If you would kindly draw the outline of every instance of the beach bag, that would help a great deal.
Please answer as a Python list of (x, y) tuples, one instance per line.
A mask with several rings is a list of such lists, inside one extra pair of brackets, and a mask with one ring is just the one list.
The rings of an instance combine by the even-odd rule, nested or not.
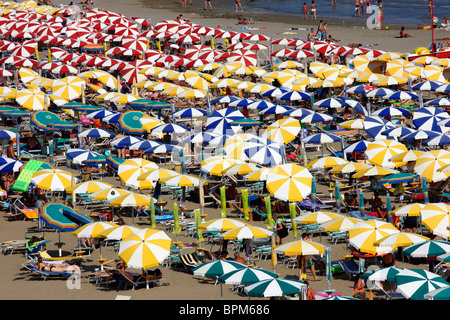
[(284, 238), (287, 237), (288, 233), (287, 227), (286, 227), (284, 223), (281, 222), (282, 227), (283, 228), (278, 231), (278, 234), (280, 238)]

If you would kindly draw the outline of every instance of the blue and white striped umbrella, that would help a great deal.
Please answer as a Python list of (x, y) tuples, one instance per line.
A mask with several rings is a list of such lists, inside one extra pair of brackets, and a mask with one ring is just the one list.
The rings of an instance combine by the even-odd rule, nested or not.
[(197, 108), (184, 108), (184, 109), (177, 111), (174, 113), (173, 114), (174, 117), (179, 118), (190, 118), (206, 116), (207, 114), (206, 110), (201, 109)]
[(311, 135), (301, 140), (305, 143), (317, 144), (332, 143), (341, 141), (340, 137), (333, 134), (327, 133), (320, 133), (312, 135)]
[(23, 162), (19, 161), (19, 160), (7, 157), (0, 157), (0, 172), (4, 173), (9, 172), (18, 172), (22, 166), (23, 164)]
[(196, 133), (185, 138), (180, 142), (183, 143), (197, 143), (208, 144), (212, 140), (217, 137), (222, 136), (221, 135), (214, 133), (205, 131), (201, 131), (203, 132)]
[(267, 100), (258, 100), (248, 105), (247, 108), (251, 110), (263, 110), (268, 108), (271, 107), (277, 106), (278, 105), (274, 103)]
[(311, 99), (311, 96), (307, 93), (299, 91), (288, 91), (279, 97), (279, 100), (293, 101), (306, 100)]
[(183, 134), (188, 131), (190, 131), (190, 128), (181, 125), (170, 123), (169, 123), (157, 126), (151, 130), (152, 135), (153, 134), (161, 134), (170, 133)]
[(411, 128), (405, 127), (394, 127), (396, 128), (392, 128), (388, 129), (380, 133), (388, 137), (395, 137), (397, 138), (405, 136), (409, 134), (418, 131), (416, 130)]
[(325, 99), (324, 99), (314, 102), (313, 106), (321, 108), (341, 108), (349, 105), (344, 101), (344, 100), (336, 98), (327, 98)]
[(183, 148), (178, 146), (167, 144), (161, 144), (158, 146), (156, 146), (143, 151), (144, 154), (158, 154), (165, 153), (178, 152), (182, 150)]
[(367, 96), (365, 97), (378, 98), (384, 98), (396, 92), (394, 90), (387, 88), (378, 88), (370, 91), (365, 94)]
[(373, 116), (387, 117), (390, 116), (405, 116), (410, 114), (410, 111), (404, 108), (394, 107), (386, 107), (381, 109), (380, 109), (372, 113)]
[(331, 121), (335, 118), (333, 116), (326, 114), (314, 112), (314, 113), (307, 115), (300, 120), (301, 123), (306, 123), (325, 122)]
[(365, 85), (356, 85), (351, 87), (346, 90), (347, 93), (356, 94), (366, 94)]
[(238, 127), (232, 127), (229, 123), (236, 120), (245, 118), (243, 114), (238, 110), (230, 108), (225, 108), (218, 110), (214, 111), (208, 118), (206, 124), (206, 130), (212, 132), (222, 134), (233, 134), (240, 130)]
[(277, 143), (266, 139), (263, 141), (260, 139), (255, 139), (253, 138), (244, 142), (243, 149), (245, 154), (251, 161), (255, 162), (264, 166), (270, 167), (275, 166), (282, 163), (283, 159), (281, 146)]
[(146, 150), (150, 148), (158, 146), (162, 144), (161, 142), (150, 140), (142, 140), (144, 141), (139, 141), (128, 146), (129, 150)]
[(93, 119), (102, 119), (109, 116), (117, 114), (121, 115), (120, 114), (120, 113), (112, 111), (106, 110), (99, 110), (90, 113), (86, 115), (86, 118)]
[(346, 153), (362, 152), (366, 151), (368, 144), (372, 141), (363, 140), (352, 144), (346, 147), (343, 151)]
[(417, 129), (419, 129), (431, 131), (442, 132), (442, 131), (438, 123), (443, 120), (450, 118), (450, 116), (447, 112), (434, 107), (422, 107), (413, 113), (413, 118), (412, 122)]
[(17, 138), (17, 134), (15, 132), (5, 129), (1, 129), (0, 132), (0, 140), (6, 140), (15, 139)]
[(100, 153), (80, 148), (73, 148), (67, 150), (66, 157), (72, 160), (72, 162), (76, 164), (80, 164), (85, 160), (99, 156), (100, 156)]
[(435, 91), (435, 92), (446, 93), (450, 93), (450, 84), (442, 84), (444, 85), (440, 85)]
[(401, 139), (412, 143), (413, 141), (418, 140), (424, 140), (436, 137), (440, 135), (442, 133), (426, 130), (416, 130), (416, 131), (401, 137)]
[(365, 107), (362, 106), (361, 103), (356, 100), (346, 97), (339, 97), (339, 99), (344, 100), (350, 107), (354, 108), (356, 112), (365, 116), (368, 116), (368, 112)]
[(116, 146), (117, 148), (121, 148), (128, 147), (131, 145), (140, 141), (144, 141), (144, 139), (139, 137), (131, 136), (127, 136), (123, 137), (117, 138), (111, 141), (110, 144), (112, 146)]
[(282, 88), (275, 88), (265, 91), (262, 93), (260, 94), (264, 97), (269, 97), (278, 98), (284, 94), (288, 92), (289, 92), (289, 90)]
[(266, 108), (259, 112), (260, 115), (280, 114), (285, 114), (286, 112), (293, 111), (295, 108), (287, 106), (278, 105), (274, 105), (276, 106)]
[(91, 128), (93, 129), (88, 129), (78, 134), (79, 137), (98, 138), (111, 138), (115, 137), (115, 134), (106, 130), (97, 128)]
[(397, 91), (392, 94), (387, 96), (386, 98), (390, 100), (405, 100), (414, 99), (418, 99), (419, 97), (416, 93), (405, 91)]
[(425, 105), (428, 106), (450, 106), (450, 99), (446, 98), (437, 98), (426, 102)]
[[(213, 147), (223, 147), (227, 139), (230, 139), (234, 136), (232, 135), (222, 134), (224, 135), (219, 135), (208, 142), (208, 146)], [(216, 134), (217, 133), (209, 132), (207, 131), (206, 133)]]
[(308, 115), (316, 113), (312, 110), (303, 108), (298, 108), (296, 109), (285, 112), (284, 115), (297, 118), (302, 118)]
[(414, 85), (411, 88), (416, 91), (432, 91), (436, 90), (439, 86), (443, 85), (444, 83), (437, 81), (433, 81), (428, 80), (421, 82)]
[(445, 146), (450, 145), (450, 135), (444, 134), (440, 134), (440, 135), (433, 137), (425, 141), (424, 142), (423, 144), (427, 146)]
[(364, 120), (364, 126), (365, 130), (369, 136), (375, 139), (386, 139), (386, 136), (381, 133), (391, 128), (395, 128), (396, 127), (393, 123), (382, 118), (378, 116), (369, 116), (371, 117), (366, 117)]
[(116, 113), (109, 115), (102, 118), (102, 121), (108, 123), (118, 123), (121, 115), (121, 113)]
[(238, 107), (243, 107), (247, 106), (252, 103), (256, 101), (257, 100), (247, 99), (240, 99), (238, 98), (237, 100), (233, 101), (228, 104), (231, 108), (231, 106)]
[(215, 103), (224, 104), (224, 103), (227, 104), (231, 103), (231, 102), (239, 100), (239, 98), (233, 96), (227, 95), (223, 95), (225, 96), (220, 96), (211, 100), (210, 103), (215, 104)]
[(450, 117), (449, 119), (445, 119), (438, 122), (438, 124), (439, 126), (450, 127)]

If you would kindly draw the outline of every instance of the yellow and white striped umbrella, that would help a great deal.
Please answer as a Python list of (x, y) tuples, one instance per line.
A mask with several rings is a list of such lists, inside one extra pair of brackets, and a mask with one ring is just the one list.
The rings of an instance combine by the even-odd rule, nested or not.
[(129, 191), (124, 189), (112, 187), (110, 188), (105, 188), (105, 189), (94, 192), (88, 195), (88, 197), (93, 199), (94, 200), (99, 200), (108, 201), (122, 195), (128, 194), (131, 192)]
[(153, 85), (147, 88), (150, 90), (155, 91), (164, 91), (173, 88), (178, 87), (178, 85), (172, 83), (166, 82), (158, 82)]
[(44, 110), (45, 102), (45, 93), (39, 90), (35, 89), (21, 89), (23, 90), (18, 90), (16, 93), (16, 98), (15, 98), (17, 103), (24, 108), (34, 111), (39, 110)]
[(101, 94), (97, 96), (96, 97), (97, 100), (110, 101), (112, 98), (117, 97), (121, 95), (121, 93), (117, 92), (107, 92), (102, 94)]
[(101, 181), (86, 181), (77, 184), (66, 189), (66, 192), (70, 194), (90, 194), (95, 192), (113, 187), (113, 185), (112, 184)]
[(361, 219), (349, 217), (344, 216), (344, 217), (339, 218), (327, 221), (320, 224), (319, 227), (322, 230), (328, 232), (338, 231), (345, 232), (352, 228), (356, 223), (364, 221)]
[(78, 98), (81, 97), (83, 89), (80, 85), (76, 85), (69, 83), (65, 83), (61, 81), (56, 81), (52, 87), (51, 88), (53, 94), (62, 98), (70, 101)]
[(372, 166), (367, 164), (356, 162), (347, 162), (347, 163), (334, 167), (329, 171), (332, 173), (341, 173), (343, 174), (348, 173), (352, 173), (356, 172), (372, 167)]
[(108, 240), (112, 240), (121, 241), (131, 234), (139, 230), (141, 230), (141, 228), (136, 227), (128, 225), (120, 225), (110, 228), (109, 228), (101, 232), (98, 236), (99, 238), (103, 238)]
[(244, 143), (249, 140), (252, 139), (256, 139), (260, 140), (260, 138), (254, 134), (250, 134), (246, 133), (248, 134), (236, 134), (229, 138), (225, 140), (224, 146), (223, 148), (225, 152), (226, 155), (234, 158), (244, 160), (244, 161), (249, 159), (248, 158), (245, 153), (244, 150)]
[(404, 84), (408, 82), (407, 78), (400, 77), (396, 76), (386, 76), (382, 78), (372, 82), (374, 84), (378, 86), (386, 86)]
[(207, 94), (208, 93), (204, 90), (194, 89), (188, 89), (183, 92), (182, 92), (177, 95), (179, 98), (192, 99), (199, 99), (206, 98)]
[(404, 59), (391, 59), (393, 60), (389, 60), (386, 64), (386, 73), (391, 76), (404, 77), (405, 73), (404, 69), (407, 67), (412, 67), (415, 65), (412, 62)]
[(109, 88), (117, 90), (118, 87), (117, 78), (105, 71), (101, 70), (93, 70), (77, 75), (85, 79), (95, 79), (102, 83)]
[(246, 175), (245, 176), (244, 178), (249, 181), (265, 181), (267, 178), (270, 171), (270, 168), (261, 168), (263, 169), (256, 170), (253, 172)]
[[(309, 86), (314, 84), (321, 80), (317, 79), (319, 78), (312, 77), (308, 77), (308, 76), (297, 80), (293, 82), (293, 88), (292, 86), (291, 90), (297, 90), (299, 89), (296, 89), (296, 86), (301, 88)], [(301, 89), (300, 91), (302, 91)]]
[(404, 162), (415, 161), (421, 156), (425, 153), (425, 152), (417, 150), (408, 150), (408, 151), (400, 153), (391, 158), (391, 161), (395, 163), (396, 162)]
[(202, 65), (194, 70), (198, 71), (203, 72), (215, 70), (221, 67), (223, 65), (218, 63), (213, 62)]
[(267, 71), (261, 68), (254, 66), (242, 66), (230, 70), (229, 73), (232, 75), (239, 76), (239, 75), (243, 76), (250, 75), (254, 74), (255, 76), (260, 77), (267, 73)]
[(345, 79), (352, 80), (346, 84), (351, 84), (353, 79), (343, 78), (339, 77), (334, 80), (329, 80), (327, 79), (321, 80), (315, 83), (310, 86), (312, 88), (328, 88), (341, 87), (343, 86), (345, 81), (348, 81)]
[(175, 186), (179, 186), (183, 187), (190, 186), (190, 187), (195, 186), (193, 187), (199, 186), (200, 182), (200, 181), (204, 181), (204, 184), (206, 184), (206, 181), (200, 178), (194, 176), (188, 175), (175, 175), (177, 176), (168, 177), (160, 180), (161, 183), (166, 185)]
[(240, 164), (234, 165), (226, 169), (222, 172), (222, 175), (227, 175), (225, 176), (232, 175), (245, 175), (256, 171), (257, 170), (261, 169), (261, 166), (254, 163), (247, 163), (245, 162)]
[(400, 153), (406, 152), (408, 151), (405, 145), (398, 142), (394, 140), (384, 139), (381, 139), (368, 143), (365, 153), (370, 163), (374, 165), (380, 166), (386, 168), (396, 168), (396, 163), (390, 161), (390, 159)]
[(363, 119), (358, 118), (358, 119), (349, 120), (339, 124), (340, 127), (347, 129), (364, 129), (364, 123)]
[(334, 167), (347, 164), (349, 162), (343, 158), (337, 157), (328, 156), (328, 157), (319, 158), (309, 163), (308, 162), (307, 168), (312, 169), (335, 168)]
[(336, 78), (341, 77), (342, 77), (342, 74), (347, 73), (352, 71), (354, 70), (345, 65), (331, 64), (333, 65), (328, 66), (323, 69), (321, 73), (321, 77), (317, 76), (318, 77), (322, 79), (336, 80)]
[(325, 246), (315, 242), (309, 241), (299, 240), (297, 241), (289, 242), (285, 244), (282, 244), (274, 248), (274, 252), (283, 254), (287, 256), (290, 255), (320, 255), (325, 253)]
[(113, 98), (109, 100), (117, 104), (124, 104), (137, 100), (142, 99), (140, 96), (132, 94), (121, 94), (114, 97)]
[(117, 224), (110, 222), (93, 222), (84, 225), (80, 227), (71, 234), (80, 238), (91, 238), (89, 237), (95, 238), (99, 236), (99, 234), (108, 229), (114, 227), (118, 226)]
[(258, 83), (251, 86), (243, 90), (246, 92), (253, 93), (260, 93), (273, 89), (277, 88), (276, 87), (269, 84), (262, 83)]
[(407, 67), (403, 70), (407, 73), (407, 75), (403, 77), (409, 78), (409, 77), (413, 79), (424, 77), (424, 68), (420, 66), (409, 66), (411, 67)]
[(439, 81), (444, 83), (446, 82), (443, 73), (444, 68), (440, 66), (436, 65), (428, 65), (424, 67), (423, 75), (424, 74), (426, 80), (435, 81)]
[(224, 77), (228, 77), (232, 75), (228, 72), (231, 70), (243, 66), (243, 64), (239, 62), (228, 62), (217, 68), (213, 75), (218, 78)]
[(311, 62), (309, 66), (309, 71), (313, 74), (317, 74), (321, 72), (327, 67), (330, 66), (327, 64), (322, 62), (316, 61), (315, 62)]
[(151, 197), (141, 194), (130, 192), (130, 193), (122, 195), (119, 196), (108, 201), (110, 206), (113, 207), (134, 207), (145, 206), (150, 205), (151, 201)]
[(34, 173), (30, 181), (38, 187), (38, 188), (43, 189), (49, 191), (64, 191), (68, 188), (72, 186), (72, 173), (63, 170), (57, 169), (46, 169), (44, 170), (40, 170)]
[(200, 75), (196, 74), (197, 75), (192, 75), (187, 77), (185, 81), (185, 82), (189, 84), (192, 88), (201, 90), (205, 91), (208, 90), (208, 89), (211, 84), (210, 82), (206, 80), (202, 77)]
[(364, 253), (374, 254), (387, 253), (392, 252), (392, 248), (388, 247), (375, 247), (374, 242), (380, 239), (389, 235), (395, 234), (401, 232), (390, 223), (385, 222), (373, 219), (373, 220), (359, 222), (349, 229), (349, 243), (354, 247), (360, 251)]
[(170, 246), (172, 241), (164, 231), (147, 228), (132, 233), (121, 242), (119, 248), (119, 258), (129, 267), (144, 270), (161, 264), (170, 254)]
[[(58, 106), (62, 106), (68, 103), (69, 101), (58, 96), (51, 94), (48, 95), (48, 96), (51, 101)], [(73, 110), (68, 110), (71, 111)]]
[(360, 77), (368, 75), (368, 73), (357, 70), (353, 70), (352, 68), (352, 71), (345, 72), (340, 75), (341, 77), (348, 78), (356, 79)]
[(140, 124), (141, 122), (143, 128), (149, 132), (151, 132), (153, 128), (154, 128), (165, 123), (161, 120), (151, 116), (144, 116), (140, 118), (139, 119)]
[(250, 226), (245, 226), (232, 229), (221, 234), (219, 236), (225, 240), (235, 240), (252, 239), (269, 238), (274, 232), (265, 228), (254, 226)]
[(438, 60), (439, 60), (439, 58), (431, 56), (423, 56), (413, 60), (413, 63), (417, 65), (425, 65), (430, 64)]
[(377, 73), (368, 73), (368, 74), (361, 76), (357, 78), (356, 77), (356, 81), (366, 83), (371, 83), (381, 79), (385, 77), (383, 74)]
[(166, 178), (173, 177), (179, 175), (179, 173), (173, 170), (162, 168), (158, 168), (160, 169), (153, 169), (149, 170), (137, 178), (137, 180), (142, 181), (150, 181), (155, 182)]
[(217, 218), (219, 219), (214, 219), (201, 223), (198, 227), (199, 230), (214, 231), (224, 232), (237, 228), (247, 226), (249, 226), (249, 224), (240, 221), (235, 219), (227, 218)]
[(439, 149), (441, 150), (435, 150), (429, 151), (424, 154), (417, 159), (414, 168), (414, 172), (422, 177), (422, 176), (426, 176), (426, 181), (431, 182), (436, 182), (440, 181), (445, 180), (450, 176), (450, 172), (441, 172), (437, 170), (446, 165), (450, 164), (450, 151)]
[(15, 99), (16, 97), (17, 90), (16, 89), (4, 86), (2, 87), (0, 87), (0, 97), (4, 99)]
[(29, 68), (23, 67), (21, 67), (18, 72), (20, 79), (24, 84), (30, 83), (32, 81), (41, 77), (37, 72)]
[(277, 142), (281, 144), (286, 144), (290, 142), (295, 139), (298, 135), (301, 129), (301, 125), (299, 120), (291, 117), (279, 119), (267, 127), (265, 131), (263, 132), (262, 137)]
[(266, 186), (271, 195), (278, 199), (286, 201), (301, 201), (307, 197), (311, 193), (312, 175), (307, 169), (299, 165), (292, 163), (279, 165), (271, 169), (266, 182)]
[(152, 188), (152, 185), (151, 181), (138, 181), (137, 179), (139, 176), (152, 169), (157, 169), (159, 168), (157, 164), (153, 162), (140, 158), (133, 158), (124, 161), (123, 163), (118, 166), (118, 175), (121, 180), (125, 185), (130, 186), (135, 188), (144, 189)]
[(240, 83), (240, 81), (236, 79), (230, 78), (224, 78), (226, 79), (221, 79), (217, 81), (210, 84), (210, 88), (223, 88), (230, 87), (235, 84)]
[(357, 172), (351, 177), (356, 178), (361, 178), (365, 176), (378, 176), (389, 175), (394, 173), (398, 173), (398, 171), (393, 169), (383, 168), (378, 166), (374, 166)]
[(439, 59), (438, 59), (432, 62), (433, 65), (436, 65), (444, 67), (449, 67), (450, 65), (450, 58), (441, 58)]
[(152, 86), (158, 84), (158, 82), (149, 80), (145, 80), (135, 84), (133, 87), (138, 88), (143, 88), (148, 89)]
[(440, 236), (448, 240), (450, 236), (450, 230), (447, 228), (450, 227), (450, 206), (445, 203), (429, 203), (420, 211), (422, 224), (431, 232), (435, 235)]
[(399, 247), (404, 247), (413, 245), (425, 242), (430, 240), (430, 238), (418, 234), (412, 233), (404, 232), (401, 232), (386, 236), (374, 242), (375, 247), (389, 247), (395, 250)]
[(354, 69), (362, 72), (369, 73), (381, 73), (385, 65), (385, 62), (377, 60), (375, 60), (365, 55), (358, 55), (360, 56), (356, 56), (353, 60)]
[(377, 57), (377, 60), (384, 61), (386, 62), (395, 59), (399, 59), (405, 56), (405, 54), (398, 52), (387, 52), (382, 55)]
[(330, 212), (326, 212), (318, 211), (316, 212), (302, 214), (299, 216), (293, 219), (293, 221), (299, 224), (318, 224), (345, 217), (342, 215)]
[(224, 171), (228, 168), (234, 165), (243, 163), (245, 161), (228, 156), (216, 156), (209, 158), (202, 161), (201, 165), (201, 169), (202, 171), (210, 174), (211, 175), (221, 176), (223, 171)]
[(153, 66), (152, 67), (144, 68), (143, 69), (138, 71), (138, 74), (143, 74), (148, 76), (152, 76), (164, 70), (164, 68)]
[(410, 204), (402, 206), (392, 211), (396, 216), (403, 216), (401, 217), (408, 216), (420, 216), (420, 214), (421, 210), (427, 205), (420, 203), (412, 203), (414, 204)]
[(177, 96), (182, 93), (190, 89), (188, 87), (180, 86), (175, 86), (177, 87), (172, 87), (165, 90), (161, 92), (161, 94), (169, 96)]

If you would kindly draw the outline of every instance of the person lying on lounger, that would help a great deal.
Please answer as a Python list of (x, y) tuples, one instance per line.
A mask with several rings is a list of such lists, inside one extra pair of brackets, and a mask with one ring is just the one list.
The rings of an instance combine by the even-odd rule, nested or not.
[(42, 257), (39, 257), (37, 262), (35, 264), (36, 269), (40, 271), (53, 272), (81, 272), (81, 271), (80, 267), (76, 265), (72, 265), (67, 263), (55, 264), (48, 263), (43, 261)]

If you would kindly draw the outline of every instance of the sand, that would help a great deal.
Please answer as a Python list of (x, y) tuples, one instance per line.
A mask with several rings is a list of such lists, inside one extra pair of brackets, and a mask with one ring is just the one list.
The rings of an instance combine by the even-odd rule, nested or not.
[[(65, 281), (50, 278), (46, 281), (32, 275), (27, 271), (22, 270), (21, 265), (26, 261), (22, 254), (2, 255), (0, 259), (0, 282), (2, 286), (0, 293), (0, 300), (38, 300), (42, 299), (55, 300), (114, 300), (118, 294), (128, 296), (133, 300), (220, 300), (220, 286), (214, 285), (214, 281), (192, 275), (185, 271), (182, 266), (176, 269), (160, 267), (166, 279), (167, 285), (146, 289), (115, 291), (96, 286), (83, 277), (81, 283), (81, 289), (68, 289)], [(139, 1), (115, 2), (96, 0), (96, 7), (104, 8), (130, 16), (137, 16), (151, 18), (153, 23), (161, 20), (174, 18), (181, 13), (192, 21), (203, 25), (215, 27), (219, 25), (231, 27), (233, 31), (241, 27), (236, 25), (237, 20), (232, 10), (213, 12), (202, 18), (202, 4), (195, 3), (199, 10), (184, 10), (175, 2), (167, 3), (160, 1), (152, 1), (152, 9), (148, 4)], [(418, 46), (427, 46), (430, 42), (430, 31), (412, 30), (413, 39), (396, 39), (399, 30), (384, 31), (363, 29), (359, 27), (345, 27), (337, 25), (330, 25), (329, 32), (343, 44), (356, 42), (382, 49), (404, 52), (410, 52)], [(275, 38), (287, 37), (306, 38), (306, 31), (287, 30), (294, 27), (307, 29), (316, 26), (316, 22), (310, 24), (298, 19), (298, 23), (277, 21), (270, 19), (257, 21), (255, 16), (255, 23), (252, 27), (268, 28), (263, 30), (257, 31)], [(37, 221), (7, 221), (8, 213), (3, 210), (0, 225), (0, 241), (25, 239), (27, 229), (37, 227)], [(322, 291), (330, 287), (345, 296), (351, 295), (353, 284), (345, 274), (340, 274), (333, 277), (331, 284), (327, 284), (325, 277), (318, 281), (311, 281), (311, 287), (316, 291)], [(332, 261), (340, 260), (348, 251), (344, 243), (333, 245), (327, 239), (327, 235), (313, 237), (313, 241), (319, 242), (331, 248)], [(63, 248), (63, 255), (71, 255), (78, 239), (68, 233), (62, 233), (61, 240), (67, 244)], [(84, 268), (83, 276), (98, 267), (99, 250), (94, 250), (93, 254), (87, 258)], [(279, 262), (275, 270), (282, 277), (298, 279), (298, 269), (289, 269)], [(247, 296), (241, 296), (231, 291), (231, 286), (223, 285), (223, 300), (248, 300)], [(54, 243), (58, 241), (58, 234), (54, 232), (45, 232), (45, 238), (51, 241), (48, 245), (49, 253), (56, 256), (58, 253)], [(206, 220), (219, 217), (221, 211), (215, 207), (205, 207)], [(102, 252), (103, 258), (118, 259), (117, 252), (113, 252), (111, 247), (103, 247)], [(141, 216), (135, 220), (135, 225), (143, 228), (150, 227), (150, 222), (147, 216)], [(258, 266), (268, 270), (272, 270), (270, 259), (256, 262)], [(187, 242), (196, 241), (191, 237), (185, 237), (183, 233), (178, 236), (178, 241)], [(120, 185), (118, 177), (106, 177), (105, 181)], [(171, 207), (172, 201), (170, 195), (163, 194), (162, 198), (168, 201), (167, 208)], [(436, 38), (449, 37), (445, 31), (436, 31)], [(186, 201), (187, 209), (197, 209), (199, 205)], [(380, 292), (374, 292), (374, 299), (385, 299), (385, 295)], [(227, 216), (234, 217), (236, 213), (227, 208)], [(294, 241), (292, 232), (283, 242)], [(245, 12), (247, 18), (253, 18), (252, 12)], [(264, 222), (252, 222), (256, 225), (264, 227)], [(210, 249), (212, 244), (202, 243), (205, 248)], [(327, 186), (319, 186), (319, 190), (326, 191)], [(125, 217), (125, 221), (131, 224), (131, 217)], [(424, 264), (416, 265), (416, 267), (427, 268)], [(175, 240), (175, 234), (168, 233), (171, 238)], [(308, 270), (308, 280), (313, 278)], [(89, 213), (80, 207), (80, 212)], [(406, 267), (413, 266), (405, 262)], [(251, 300), (261, 300), (256, 297)], [(157, 228), (162, 229), (160, 223)], [(220, 249), (216, 246), (211, 249)]]

